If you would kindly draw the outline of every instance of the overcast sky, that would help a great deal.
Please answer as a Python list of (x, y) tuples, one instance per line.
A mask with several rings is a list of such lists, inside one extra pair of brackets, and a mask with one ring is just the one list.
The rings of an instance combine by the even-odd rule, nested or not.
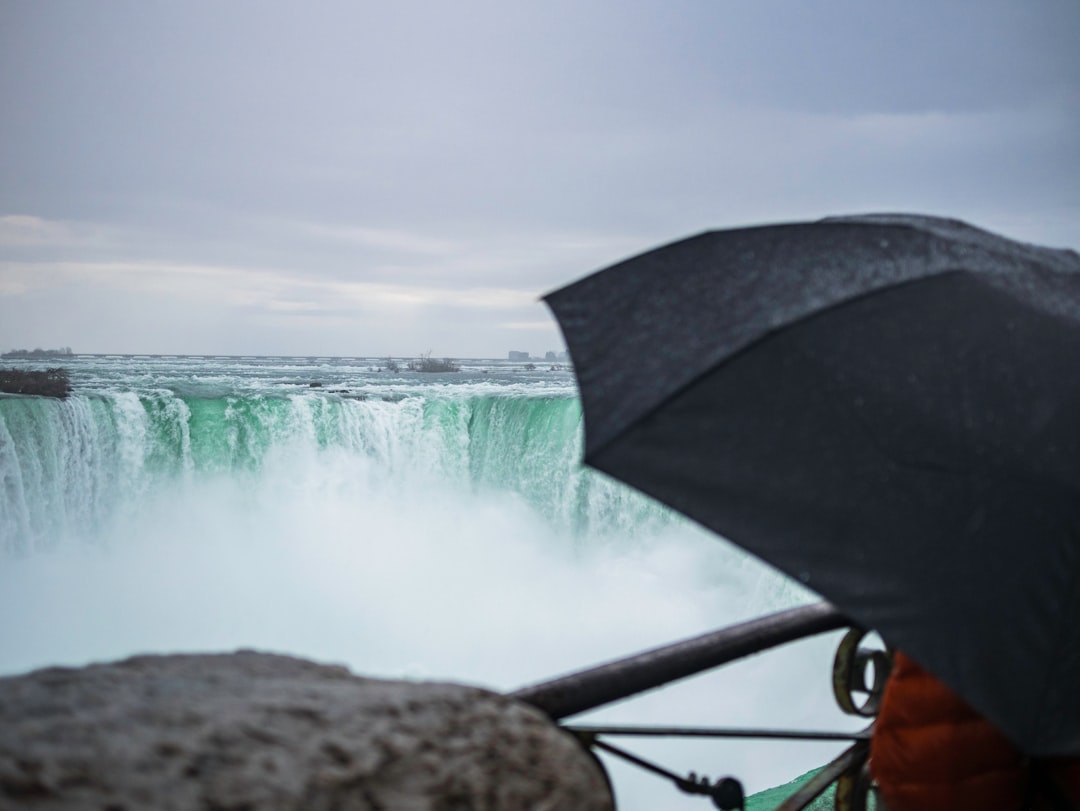
[(82, 352), (385, 355), (503, 357), (510, 348), (539, 354), (563, 345), (539, 295), (628, 255), (703, 229), (873, 211), (909, 211), (954, 216), (1019, 239), (1080, 249), (1080, 4), (1075, 0), (906, 0), (902, 3), (865, 0), (546, 0), (542, 2), (148, 2), (0, 0), (0, 349), (69, 345)]

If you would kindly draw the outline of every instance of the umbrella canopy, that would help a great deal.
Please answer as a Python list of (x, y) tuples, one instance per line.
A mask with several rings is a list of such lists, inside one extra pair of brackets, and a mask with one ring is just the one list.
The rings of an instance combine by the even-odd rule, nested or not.
[(905, 215), (876, 215), (704, 233), (621, 262), (547, 296), (574, 361), (585, 416), (585, 462), (657, 498), (796, 578), (935, 673), (1032, 755), (1080, 754), (1080, 258), (1076, 253), (1021, 244), (953, 220)]

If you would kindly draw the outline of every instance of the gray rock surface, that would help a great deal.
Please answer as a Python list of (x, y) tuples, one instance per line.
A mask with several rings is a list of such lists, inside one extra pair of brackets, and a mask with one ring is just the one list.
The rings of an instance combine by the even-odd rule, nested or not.
[(220, 655), (145, 656), (83, 668), (52, 668), (0, 680), (0, 808), (117, 811), (153, 809), (360, 811), (450, 811), (460, 809), (612, 809), (607, 780), (590, 755), (537, 710), (508, 698), (475, 688), (451, 684), (386, 681), (356, 677), (344, 669), (281, 656), (244, 651)]

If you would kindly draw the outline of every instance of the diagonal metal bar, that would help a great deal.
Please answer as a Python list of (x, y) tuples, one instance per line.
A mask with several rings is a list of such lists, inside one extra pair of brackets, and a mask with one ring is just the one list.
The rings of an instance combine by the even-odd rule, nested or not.
[(666, 769), (618, 747), (603, 741), (593, 740), (591, 746), (607, 752), (648, 771), (670, 780), (677, 785), (686, 782), (686, 779)]
[(614, 726), (579, 725), (575, 724), (563, 726), (569, 731), (589, 735), (618, 735), (632, 737), (706, 737), (729, 738), (803, 740), (814, 741), (853, 741), (869, 739), (871, 732), (869, 728), (851, 732), (803, 730), (763, 729), (704, 727)]
[(829, 603), (821, 602), (780, 612), (641, 653), (520, 689), (509, 696), (533, 705), (557, 720), (632, 696), (741, 658), (798, 639), (849, 626), (851, 622)]
[(593, 738), (589, 743), (590, 746), (607, 752), (639, 767), (668, 779), (679, 789), (685, 793), (712, 797), (716, 807), (722, 809), (743, 808), (744, 798), (744, 790), (741, 783), (733, 778), (722, 778), (714, 783), (706, 777), (699, 777), (692, 771), (688, 777), (682, 777), (660, 766), (613, 745)]
[(810, 780), (797, 790), (778, 806), (774, 811), (802, 811), (812, 801), (823, 793), (835, 781), (866, 758), (869, 742), (861, 740), (842, 753)]

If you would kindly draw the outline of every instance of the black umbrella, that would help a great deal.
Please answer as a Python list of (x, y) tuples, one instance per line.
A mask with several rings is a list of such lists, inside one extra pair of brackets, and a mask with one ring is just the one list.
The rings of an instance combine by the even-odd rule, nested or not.
[(585, 462), (664, 502), (793, 576), (930, 669), (1032, 755), (1080, 754), (1080, 258), (1075, 252), (1024, 245), (949, 219), (884, 214), (704, 233), (622, 262), (548, 295), (575, 365), (585, 417)]

